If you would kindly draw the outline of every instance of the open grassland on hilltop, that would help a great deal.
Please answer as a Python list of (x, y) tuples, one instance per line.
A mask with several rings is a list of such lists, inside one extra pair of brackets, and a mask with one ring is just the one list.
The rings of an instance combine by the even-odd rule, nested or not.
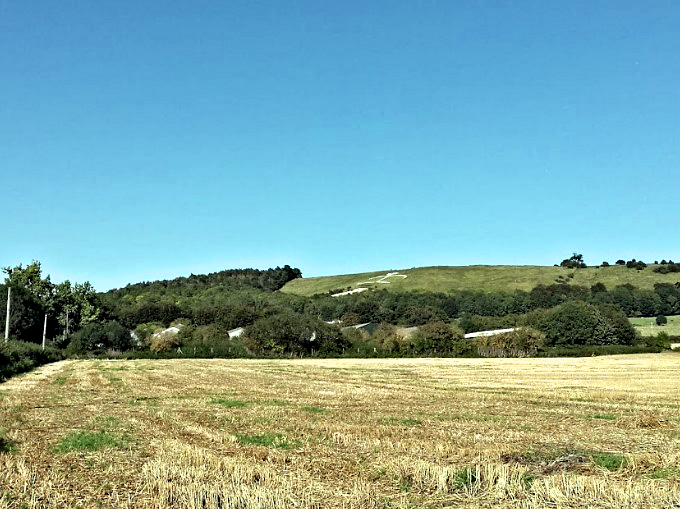
[(372, 277), (384, 275), (392, 271), (296, 279), (288, 282), (281, 291), (306, 296), (326, 293), (332, 290), (363, 287), (374, 288), (383, 288), (393, 291), (413, 291), (452, 292), (464, 290), (485, 291), (512, 291), (517, 289), (529, 291), (539, 284), (549, 285), (561, 280), (573, 285), (590, 286), (601, 281), (609, 290), (621, 284), (631, 284), (640, 289), (652, 289), (656, 282), (674, 283), (680, 281), (680, 273), (661, 274), (653, 272), (653, 265), (640, 271), (616, 265), (601, 268), (571, 269), (560, 267), (538, 266), (479, 266), (428, 267), (399, 270), (406, 278), (389, 278), (390, 284), (379, 284), (361, 285)]
[(629, 318), (632, 325), (644, 336), (655, 336), (660, 333), (663, 332), (671, 336), (680, 336), (680, 316), (667, 316), (668, 323), (662, 326), (657, 326), (655, 317), (651, 317)]
[(513, 507), (666, 508), (680, 505), (680, 354), (664, 354), (575, 359), (454, 359), (259, 361), (248, 360), (114, 361), (64, 361), (0, 384), (0, 508), (94, 507), (137, 508), (372, 508)]

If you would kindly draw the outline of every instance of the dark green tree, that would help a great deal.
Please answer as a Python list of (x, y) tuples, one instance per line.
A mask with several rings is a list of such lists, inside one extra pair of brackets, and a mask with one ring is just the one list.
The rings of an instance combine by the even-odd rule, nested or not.
[(560, 264), (560, 266), (568, 268), (586, 268), (586, 265), (583, 259), (583, 255), (578, 253), (574, 253), (570, 258), (563, 260)]

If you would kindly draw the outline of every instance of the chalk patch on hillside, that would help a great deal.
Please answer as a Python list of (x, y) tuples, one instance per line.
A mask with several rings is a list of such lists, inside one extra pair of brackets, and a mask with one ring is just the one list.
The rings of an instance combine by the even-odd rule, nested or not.
[(347, 291), (334, 294), (331, 295), (331, 297), (336, 297), (358, 293), (368, 290), (368, 288), (358, 288), (356, 289)]
[(390, 284), (390, 281), (388, 281), (388, 278), (392, 277), (407, 278), (407, 275), (400, 274), (397, 272), (391, 272), (381, 276), (375, 276), (368, 279), (368, 281), (358, 283), (359, 285), (370, 284)]
[[(356, 286), (364, 285), (383, 284), (389, 284), (392, 282), (387, 279), (397, 277), (402, 279), (407, 277), (407, 275), (400, 274), (397, 272), (391, 272), (384, 275), (371, 277), (367, 281), (358, 283)], [(330, 296), (335, 297), (354, 294), (368, 290), (368, 288), (363, 287), (355, 289), (333, 294)]]

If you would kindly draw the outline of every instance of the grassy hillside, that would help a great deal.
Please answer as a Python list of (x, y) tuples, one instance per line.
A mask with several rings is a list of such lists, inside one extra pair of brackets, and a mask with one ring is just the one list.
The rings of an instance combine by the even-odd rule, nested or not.
[(630, 320), (636, 329), (640, 332), (642, 336), (654, 336), (661, 332), (665, 332), (672, 336), (680, 336), (680, 316), (669, 316), (667, 325), (657, 326), (655, 317), (650, 317), (630, 318)]
[(662, 274), (653, 272), (654, 266), (650, 266), (641, 271), (620, 266), (613, 266), (602, 268), (570, 269), (548, 266), (481, 266), (425, 267), (397, 271), (407, 278), (391, 277), (388, 284), (373, 283), (366, 285), (359, 284), (395, 271), (388, 270), (377, 272), (310, 278), (296, 279), (287, 283), (283, 288), (283, 292), (306, 296), (327, 292), (331, 290), (363, 287), (376, 288), (385, 288), (391, 291), (408, 291), (413, 290), (443, 292), (466, 290), (496, 291), (500, 290), (509, 291), (517, 289), (528, 291), (540, 284), (548, 285), (566, 279), (570, 284), (588, 286), (601, 282), (609, 289), (619, 285), (628, 283), (643, 289), (651, 289), (657, 282), (675, 283), (680, 281), (680, 273)]

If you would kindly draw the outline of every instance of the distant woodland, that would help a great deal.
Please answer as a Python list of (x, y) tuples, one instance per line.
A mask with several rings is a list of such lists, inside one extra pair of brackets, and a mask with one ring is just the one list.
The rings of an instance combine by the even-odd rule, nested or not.
[[(371, 291), (335, 298), (327, 294), (305, 297), (278, 292), (289, 281), (303, 277), (300, 269), (286, 265), (265, 270), (234, 269), (167, 280), (137, 283), (99, 294), (90, 284), (52, 283), (49, 276), (43, 275), (39, 261), (4, 269), (5, 279), (0, 288), (0, 309), (5, 309), (8, 291), (11, 287), (10, 342), (1, 346), (0, 357), (9, 365), (27, 356), (56, 358), (63, 355), (277, 357), (305, 356), (518, 355), (564, 354), (572, 349), (575, 354), (585, 349), (662, 348), (670, 342), (668, 337), (641, 339), (627, 319), (634, 316), (662, 316), (680, 314), (680, 284), (658, 283), (650, 291), (623, 284), (610, 289), (599, 283), (589, 287), (570, 285), (568, 279), (549, 285), (538, 285), (530, 291), (493, 292), (465, 291), (452, 293)], [(471, 341), (463, 338), (466, 332), (513, 328), (513, 332), (490, 339)], [(368, 323), (375, 324), (370, 334), (355, 326)], [(674, 271), (675, 263), (661, 266)], [(240, 335), (232, 332), (242, 327)]]

